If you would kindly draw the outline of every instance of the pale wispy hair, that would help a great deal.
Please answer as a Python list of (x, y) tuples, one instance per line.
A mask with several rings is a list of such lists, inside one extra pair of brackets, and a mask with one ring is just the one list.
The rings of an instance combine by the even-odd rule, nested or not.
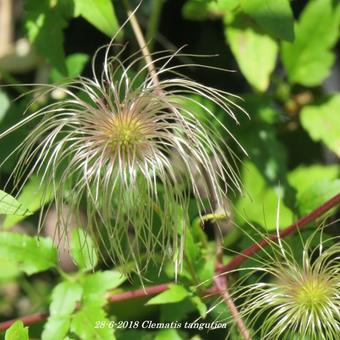
[[(112, 43), (97, 50), (92, 62), (93, 79), (82, 77), (57, 85), (45, 85), (45, 90), (39, 94), (45, 96), (57, 89), (65, 94), (64, 99), (48, 104), (28, 114), (17, 124), (0, 134), (0, 139), (29, 123), (35, 122), (35, 127), (13, 153), (19, 154), (18, 161), (13, 171), (15, 182), (22, 187), (31, 175), (40, 175), (42, 188), (53, 188), (54, 202), (59, 218), (58, 226), (68, 226), (67, 210), (77, 215), (84, 211), (87, 223), (85, 229), (94, 236), (104, 258), (110, 257), (117, 264), (124, 264), (133, 260), (137, 265), (152, 258), (173, 256), (176, 263), (181, 261), (184, 229), (188, 224), (188, 208), (192, 194), (200, 212), (208, 208), (213, 209), (211, 202), (206, 202), (196, 180), (197, 173), (202, 175), (206, 193), (214, 197), (217, 206), (224, 206), (227, 187), (240, 190), (238, 175), (231, 163), (234, 158), (226, 140), (237, 141), (229, 130), (217, 118), (210, 105), (223, 112), (237, 122), (234, 110), (242, 110), (232, 101), (233, 95), (224, 91), (201, 84), (184, 76), (179, 72), (180, 68), (196, 65), (171, 65), (174, 58), (183, 55), (180, 50), (175, 52), (166, 51), (154, 53), (152, 62), (157, 74), (151, 76), (148, 70), (150, 65), (140, 66), (143, 56), (141, 51), (124, 58), (127, 46), (119, 46)], [(171, 156), (175, 151), (185, 170), (178, 172)], [(103, 54), (102, 72), (98, 73), (96, 69), (98, 58)], [(205, 112), (203, 116), (197, 117), (195, 109)], [(33, 101), (26, 111), (33, 110)], [(67, 230), (57, 233), (67, 235)]]

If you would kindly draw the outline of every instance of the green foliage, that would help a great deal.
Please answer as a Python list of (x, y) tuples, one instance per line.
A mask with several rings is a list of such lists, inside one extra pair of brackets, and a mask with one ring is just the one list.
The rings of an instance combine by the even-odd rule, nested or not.
[(27, 216), (31, 214), (31, 211), (23, 205), (17, 200), (13, 197), (5, 192), (1, 190), (0, 191), (0, 214), (22, 216)]
[(262, 33), (255, 25), (249, 25), (247, 17), (240, 15), (236, 15), (231, 19), (227, 15), (225, 34), (230, 45), (230, 47), (237, 61), (241, 71), (251, 85), (257, 90), (264, 91), (268, 88), (271, 74), (275, 66), (278, 50), (277, 43), (269, 36)]
[(327, 145), (329, 149), (333, 151), (340, 158), (340, 116), (338, 111), (340, 103), (340, 94), (331, 97), (324, 103), (320, 105), (315, 105), (305, 106), (301, 112), (300, 117), (302, 126), (306, 129), (313, 140), (317, 141), (321, 141)]
[(59, 3), (60, 2), (53, 3), (48, 1), (32, 0), (26, 1), (26, 27), (29, 39), (35, 46), (40, 54), (46, 58), (48, 62), (52, 65), (62, 74), (66, 74), (65, 54), (63, 45), (64, 41), (63, 30), (67, 25), (66, 18)]
[(262, 29), (267, 32), (275, 38), (290, 41), (294, 41), (294, 20), (292, 11), (290, 5), (289, 0), (242, 0), (241, 5), (244, 12), (251, 16)]
[(75, 0), (75, 11), (76, 15), (80, 15), (84, 18), (99, 30), (110, 37), (114, 35), (118, 29), (118, 22), (115, 15), (111, 0)]
[(44, 330), (42, 334), (42, 340), (57, 339), (55, 340), (63, 339), (66, 335), (70, 326), (71, 319), (71, 315), (76, 307), (76, 303), (80, 301), (82, 294), (82, 287), (78, 283), (70, 282), (62, 282), (55, 287), (52, 293), (52, 299), (50, 307), (50, 315), (47, 322), (44, 327)]
[(80, 283), (82, 287), (83, 291), (83, 305), (95, 305), (101, 307), (105, 305), (106, 301), (106, 295), (107, 291), (112, 290), (120, 286), (124, 282), (126, 281), (126, 277), (122, 273), (118, 271), (110, 270), (112, 271), (108, 271), (98, 272), (91, 274), (87, 275), (81, 279)]
[[(75, 53), (66, 57), (66, 66), (67, 72), (66, 74), (67, 78), (74, 78), (80, 75), (84, 69), (89, 60), (89, 56), (85, 54), (81, 53)], [(53, 69), (51, 73), (51, 79), (53, 82), (57, 82), (63, 80), (65, 77), (62, 73), (58, 72), (58, 69)]]
[(98, 262), (98, 258), (95, 246), (92, 239), (90, 237), (83, 229), (73, 229), (71, 237), (71, 246), (70, 248), (72, 257), (80, 269), (85, 270), (91, 270), (96, 266)]
[[(233, 106), (239, 125), (228, 118), (218, 105), (186, 92), (179, 100), (183, 108), (193, 113), (202, 124), (211, 120), (203, 106), (215, 114), (219, 120), (213, 123), (221, 138), (240, 161), (229, 161), (242, 180), (243, 194), (228, 191), (228, 200), (219, 204), (228, 207), (229, 216), (219, 213), (221, 207), (204, 197), (205, 215), (201, 217), (193, 198), (188, 210), (179, 204), (171, 208), (177, 229), (178, 251), (172, 261), (165, 261), (158, 245), (163, 235), (159, 228), (159, 207), (143, 213), (152, 215), (152, 229), (145, 229), (142, 233), (155, 233), (154, 245), (145, 244), (146, 249), (155, 253), (154, 261), (143, 268), (143, 280), (127, 266), (123, 271), (106, 253), (99, 255), (99, 249), (112, 235), (103, 233), (102, 224), (94, 225), (87, 221), (92, 213), (84, 203), (85, 197), (79, 197), (80, 217), (75, 224), (77, 228), (68, 228), (69, 216), (65, 216), (65, 225), (57, 225), (50, 235), (33, 236), (46, 222), (42, 210), (53, 204), (52, 187), (42, 187), (40, 176), (32, 176), (24, 185), (11, 174), (17, 163), (16, 156), (1, 164), (24, 140), (34, 125), (24, 126), (3, 138), (2, 132), (43, 107), (60, 103), (54, 91), (46, 93), (44, 88), (31, 92), (31, 87), (19, 84), (0, 88), (0, 186), (13, 193), (23, 185), (15, 197), (0, 189), (0, 295), (0, 313), (3, 320), (41, 311), (49, 311), (48, 319), (28, 328), (20, 321), (15, 322), (2, 336), (7, 340), (25, 340), (39, 338), (43, 340), (142, 339), (140, 340), (239, 338), (239, 331), (232, 325), (222, 332), (175, 329), (118, 328), (116, 322), (151, 320), (155, 322), (206, 322), (231, 320), (231, 314), (219, 296), (213, 293), (217, 262), (227, 263), (244, 248), (263, 237), (262, 233), (274, 233), (278, 219), (280, 228), (288, 226), (340, 192), (340, 167), (335, 164), (340, 156), (340, 92), (329, 81), (325, 87), (327, 76), (339, 77), (339, 71), (334, 67), (339, 47), (340, 5), (339, 0), (311, 0), (304, 2), (285, 0), (186, 0), (180, 9), (175, 1), (144, 0), (136, 14), (145, 36), (157, 38), (160, 44), (147, 43), (157, 59), (159, 46), (170, 42), (180, 46), (188, 42), (188, 57), (179, 53), (167, 66), (179, 65), (179, 71), (190, 77), (239, 95), (244, 101), (229, 97), (249, 113), (250, 119)], [(119, 32), (120, 24), (126, 20), (125, 1), (98, 0), (26, 0), (22, 19), (16, 12), (16, 36), (26, 36), (40, 57), (28, 72), (22, 74), (2, 69), (6, 58), (25, 58), (15, 42), (9, 54), (1, 55), (0, 81), (12, 85), (20, 82), (62, 84), (89, 103), (91, 98), (67, 82), (81, 75), (90, 75), (90, 56), (102, 39), (107, 44), (116, 33), (118, 42), (127, 45), (119, 58), (132, 58), (137, 45), (129, 23)], [(228, 276), (231, 291), (237, 285), (259, 282), (259, 273), (244, 274), (244, 269), (250, 266), (263, 267), (267, 264), (264, 251), (242, 264), (242, 272)], [(121, 247), (129, 258), (132, 251), (143, 259), (149, 255), (131, 240), (135, 231), (128, 216), (124, 216), (121, 227), (124, 232), (115, 241), (116, 247)], [(318, 247), (321, 236), (313, 220), (308, 229), (285, 240), (292, 245), (296, 258), (302, 259), (301, 246), (312, 232), (316, 234), (314, 242)], [(149, 286), (168, 283), (170, 288), (152, 297), (146, 296), (125, 300), (127, 292), (138, 288), (138, 294)], [(219, 121), (228, 128), (247, 152), (247, 157), (241, 154)], [(141, 58), (127, 73), (139, 80), (138, 67), (145, 65)], [(181, 66), (186, 63), (208, 64), (211, 68), (191, 67), (187, 74)], [(64, 236), (58, 247), (50, 238), (57, 229)], [(203, 190), (200, 177), (206, 175), (202, 169), (197, 169), (197, 190)], [(316, 221), (323, 224), (325, 217), (339, 213), (337, 206)], [(110, 295), (121, 294), (123, 301), (110, 304)], [(166, 25), (169, 16), (183, 16), (172, 23), (171, 31)], [(94, 68), (101, 70), (103, 56), (99, 53)], [(216, 58), (196, 59), (196, 54), (220, 55)], [(213, 68), (236, 69), (236, 73), (218, 72)], [(250, 331), (261, 330), (261, 317)], [(69, 204), (73, 198), (67, 194), (59, 198)], [(161, 202), (168, 203), (158, 182)], [(64, 92), (65, 99), (71, 107), (73, 98)], [(174, 173), (177, 185), (181, 186), (180, 175)], [(293, 338), (300, 339), (301, 335), (286, 333)], [(32, 150), (42, 136), (36, 136)], [(110, 53), (117, 56), (116, 44)], [(79, 144), (79, 158), (84, 147)], [(273, 248), (269, 247), (267, 255), (273, 254)], [(165, 251), (173, 252), (169, 243)], [(91, 230), (97, 237), (88, 236)], [(107, 87), (106, 80), (98, 79)], [(21, 169), (24, 174), (32, 169)], [(226, 249), (220, 249), (220, 240)], [(132, 7), (137, 2), (128, 1)], [(127, 192), (127, 200), (133, 199)]]
[(296, 39), (291, 43), (284, 42), (282, 45), (282, 60), (287, 71), (290, 82), (308, 86), (315, 86), (320, 84), (329, 74), (331, 68), (335, 60), (335, 56), (331, 49), (336, 42), (339, 35), (340, 6), (334, 7), (336, 2), (329, 0), (315, 0), (309, 2), (303, 12), (295, 29)]
[[(243, 167), (243, 174), (242, 178), (245, 189), (245, 195), (240, 198), (237, 203), (237, 209), (241, 216), (240, 221), (242, 224), (244, 218), (249, 221), (258, 223), (264, 227), (269, 231), (275, 230), (277, 214), (279, 213), (279, 226), (283, 227), (287, 226), (293, 222), (293, 214), (290, 209), (287, 208), (283, 202), (284, 193), (281, 187), (277, 186), (276, 188), (270, 187), (267, 185), (265, 180), (261, 174), (253, 164), (249, 162), (246, 162)], [(278, 212), (277, 208), (279, 199), (280, 201), (280, 211)]]
[(288, 174), (288, 179), (291, 184), (297, 191), (297, 195), (296, 197), (298, 209), (301, 216), (306, 214), (316, 208), (321, 204), (336, 194), (340, 192), (340, 183), (338, 179), (340, 175), (340, 167), (335, 165), (331, 166), (313, 165), (315, 166), (301, 166)]
[(23, 234), (7, 232), (0, 232), (0, 259), (4, 259), (13, 263), (22, 271), (29, 275), (43, 271), (57, 266), (57, 253), (56, 249), (53, 245), (52, 240), (48, 238), (31, 237)]
[(98, 320), (106, 322), (110, 322), (109, 321), (103, 309), (94, 304), (95, 305), (87, 305), (83, 307), (80, 311), (75, 314), (72, 320), (71, 327), (71, 331), (77, 335), (80, 339), (87, 340), (97, 339), (106, 340), (115, 340), (114, 329), (109, 327), (97, 328), (94, 326)]
[[(52, 200), (52, 192), (51, 188), (43, 188), (40, 183), (40, 177), (32, 176), (29, 181), (24, 187), (18, 198), (18, 199), (27, 209), (30, 213), (29, 214), (33, 213), (39, 210), (43, 206), (48, 203)], [(3, 227), (7, 229), (13, 226), (17, 223), (25, 219), (28, 214), (19, 214), (8, 211), (5, 219), (3, 223)]]
[(147, 302), (148, 305), (155, 304), (159, 304), (174, 303), (182, 301), (184, 299), (190, 295), (190, 292), (186, 290), (183, 286), (177, 285), (170, 285), (169, 289), (168, 289), (164, 292), (161, 293)]
[(15, 322), (11, 325), (11, 326), (6, 332), (5, 336), (5, 340), (29, 340), (28, 331), (28, 327), (24, 327), (23, 322), (19, 320)]
[(199, 20), (212, 19), (217, 18), (226, 14), (230, 11), (235, 9), (240, 3), (240, 0), (188, 0), (184, 5), (182, 11), (184, 17), (191, 20)]

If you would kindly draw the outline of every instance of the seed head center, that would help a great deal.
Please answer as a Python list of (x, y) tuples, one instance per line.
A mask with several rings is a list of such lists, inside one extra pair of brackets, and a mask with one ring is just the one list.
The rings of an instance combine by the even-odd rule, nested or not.
[(329, 294), (328, 286), (326, 281), (319, 278), (314, 277), (310, 277), (305, 281), (297, 291), (296, 300), (299, 305), (305, 307), (309, 309), (319, 308), (323, 306), (327, 302)]
[(138, 145), (142, 141), (143, 137), (143, 132), (142, 123), (138, 119), (131, 117), (118, 117), (114, 119), (112, 127), (112, 133), (111, 137), (112, 141), (112, 146), (114, 147), (119, 146), (125, 148), (134, 147)]

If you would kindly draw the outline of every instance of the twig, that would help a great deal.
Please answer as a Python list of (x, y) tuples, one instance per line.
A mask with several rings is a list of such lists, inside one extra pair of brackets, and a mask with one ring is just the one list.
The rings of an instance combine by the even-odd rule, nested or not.
[[(307, 215), (303, 217), (299, 220), (291, 225), (287, 227), (279, 233), (279, 237), (283, 238), (293, 233), (300, 228), (305, 225), (309, 223), (322, 215), (333, 207), (340, 203), (340, 193), (339, 193)], [(227, 265), (221, 266), (218, 270), (219, 273), (225, 273), (236, 268), (246, 260), (253, 254), (269, 245), (270, 243), (278, 240), (277, 234), (273, 234), (253, 244), (247, 248), (243, 250), (240, 254), (234, 257)]]
[(117, 302), (125, 301), (126, 300), (130, 300), (147, 296), (149, 297), (160, 293), (168, 289), (171, 283), (166, 283), (168, 284), (162, 284), (138, 289), (131, 291), (124, 292), (117, 294), (111, 294), (108, 298), (108, 302), (112, 303)]
[[(229, 310), (234, 321), (239, 330), (240, 333), (244, 340), (251, 340), (250, 334), (242, 318), (241, 317), (239, 312), (229, 292), (228, 286), (227, 275), (216, 275), (214, 278), (214, 288), (216, 289), (216, 293), (221, 296), (225, 304)], [(217, 273), (222, 264), (223, 258), (222, 237), (219, 230), (217, 225), (214, 226), (216, 245), (216, 271)]]
[(136, 38), (137, 42), (140, 47), (144, 57), (146, 65), (148, 69), (153, 82), (156, 88), (157, 87), (159, 86), (159, 81), (155, 67), (149, 51), (143, 35), (142, 31), (136, 18), (133, 12), (129, 10), (127, 11), (128, 15), (130, 18), (130, 22)]
[(214, 282), (216, 288), (219, 295), (223, 298), (224, 302), (227, 306), (230, 311), (231, 315), (237, 326), (244, 340), (250, 340), (252, 339), (248, 330), (243, 320), (240, 316), (239, 312), (231, 297), (228, 288), (227, 276), (221, 276), (221, 275), (215, 277)]

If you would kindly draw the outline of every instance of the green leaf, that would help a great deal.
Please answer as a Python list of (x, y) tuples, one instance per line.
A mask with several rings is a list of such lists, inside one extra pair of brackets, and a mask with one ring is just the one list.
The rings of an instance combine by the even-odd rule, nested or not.
[(75, 0), (76, 13), (84, 18), (99, 30), (110, 37), (112, 37), (118, 30), (119, 26), (114, 10), (111, 0)]
[(300, 166), (292, 171), (288, 175), (288, 180), (292, 186), (294, 186), (297, 191), (297, 198), (306, 190), (315, 183), (325, 180), (334, 180), (338, 178), (340, 174), (340, 166), (336, 165), (327, 165), (329, 166), (315, 164), (311, 166)]
[(18, 268), (29, 275), (46, 270), (57, 266), (57, 251), (53, 244), (52, 240), (50, 238), (36, 237), (31, 237), (23, 234), (8, 232), (0, 232), (0, 259), (3, 259), (15, 262)]
[(19, 268), (17, 268), (16, 264), (14, 261), (10, 261), (3, 258), (0, 258), (0, 283), (14, 280), (18, 275), (19, 277), (20, 272)]
[(323, 180), (319, 182), (315, 183), (306, 190), (299, 196), (299, 200), (298, 202), (300, 214), (303, 215), (307, 214), (334, 196), (340, 193), (340, 179), (331, 181), (329, 180)]
[(336, 165), (330, 166), (314, 165), (312, 166), (301, 166), (289, 173), (288, 179), (292, 186), (296, 187), (297, 193), (297, 203), (300, 215), (305, 215), (329, 199), (340, 191), (338, 180), (340, 173), (340, 167)]
[(92, 340), (96, 339), (105, 340), (115, 340), (114, 329), (108, 327), (100, 328), (95, 327), (97, 321), (109, 321), (106, 316), (106, 314), (102, 308), (96, 305), (86, 305), (78, 312), (74, 314), (71, 324), (71, 331), (77, 335), (80, 339), (85, 340)]
[[(89, 60), (89, 56), (87, 54), (79, 53), (74, 53), (76, 54), (69, 55), (66, 59), (67, 78), (75, 78), (81, 74)], [(53, 82), (57, 82), (62, 80), (66, 78), (63, 74), (59, 73), (57, 69), (53, 69), (51, 72), (51, 79)]]
[(289, 0), (241, 0), (241, 6), (244, 11), (255, 20), (258, 25), (266, 32), (275, 38), (281, 39), (289, 41), (294, 41), (294, 19)]
[(336, 94), (330, 98), (324, 103), (318, 106), (314, 105), (304, 107), (300, 114), (301, 123), (305, 130), (307, 130), (312, 139), (316, 141), (321, 141), (340, 158), (340, 116), (339, 112), (340, 100), (340, 94)]
[(278, 49), (277, 43), (271, 37), (264, 34), (255, 27), (248, 24), (246, 17), (238, 15), (233, 18), (226, 20), (225, 34), (230, 45), (231, 50), (240, 68), (242, 73), (250, 84), (257, 90), (263, 92), (268, 88), (271, 74), (275, 67)]
[(28, 327), (24, 327), (23, 321), (19, 320), (15, 322), (14, 322), (8, 330), (6, 331), (5, 336), (5, 340), (29, 340), (28, 331)]
[(34, 0), (30, 0), (25, 3), (26, 15), (25, 27), (28, 33), (29, 40), (34, 44), (38, 52), (47, 59), (48, 62), (53, 66), (62, 74), (66, 74), (65, 54), (63, 44), (63, 30), (67, 24), (63, 14), (58, 5), (53, 7), (49, 1)]
[(214, 0), (210, 1), (204, 0), (190, 0), (185, 3), (182, 9), (182, 13), (185, 18), (191, 20), (202, 20), (218, 18), (222, 17), (230, 11), (234, 10), (239, 4), (241, 0)]
[(42, 333), (41, 338), (43, 340), (64, 340), (66, 335), (69, 331), (71, 321), (71, 317), (69, 316), (51, 316), (48, 320), (44, 326), (44, 329)]
[(292, 189), (286, 179), (287, 173), (287, 159), (286, 150), (279, 140), (272, 125), (263, 122), (260, 116), (263, 109), (260, 104), (253, 101), (251, 101), (245, 105), (253, 113), (254, 119), (250, 122), (248, 121), (241, 125), (241, 129), (239, 133), (239, 140), (240, 142), (248, 153), (250, 158), (266, 181), (271, 186), (277, 186), (280, 182), (285, 192), (284, 201), (289, 207), (293, 207), (295, 202), (295, 193), (293, 187)]
[(106, 304), (106, 292), (110, 290), (114, 289), (121, 285), (127, 279), (120, 271), (110, 271), (97, 272), (93, 274), (88, 275), (81, 280), (81, 284), (83, 289), (83, 304), (96, 304), (102, 306)]
[(201, 317), (204, 318), (205, 318), (207, 311), (207, 307), (203, 302), (200, 297), (196, 295), (196, 296), (191, 297), (190, 300), (193, 305), (195, 305), (200, 314)]
[(0, 124), (10, 106), (10, 102), (8, 97), (6, 93), (0, 90)]
[(80, 269), (85, 270), (91, 270), (96, 266), (98, 262), (98, 258), (95, 245), (89, 234), (84, 231), (82, 228), (77, 228), (72, 231), (71, 238), (70, 249), (71, 247), (71, 254), (74, 260)]
[[(279, 198), (278, 193), (281, 195), (280, 204), (280, 210), (279, 227), (285, 227), (293, 222), (293, 213), (284, 205), (282, 197), (283, 195), (282, 188), (276, 187), (271, 187), (267, 185), (265, 179), (257, 169), (254, 164), (250, 162), (246, 162), (243, 167), (242, 176), (242, 182), (243, 182), (246, 194), (239, 199), (236, 205), (238, 211), (246, 220), (250, 220), (251, 222), (255, 222), (263, 226), (269, 231), (275, 230), (276, 226), (277, 207)], [(238, 217), (240, 223), (244, 222), (243, 218)]]
[(318, 85), (329, 75), (330, 69), (334, 62), (335, 56), (330, 50), (336, 42), (339, 34), (340, 5), (336, 11), (333, 6), (333, 0), (317, 0), (313, 1), (309, 1), (302, 14), (296, 26), (295, 31), (296, 37), (294, 43), (283, 43), (282, 48), (282, 60), (291, 83), (296, 83), (307, 86), (314, 86)]
[(13, 197), (5, 192), (1, 190), (0, 191), (0, 216), (1, 214), (10, 215), (8, 214), (19, 216), (27, 216), (32, 214), (31, 211), (20, 203)]
[(52, 295), (52, 301), (50, 307), (50, 315), (52, 316), (56, 315), (57, 316), (64, 316), (71, 315), (75, 308), (78, 301), (80, 301), (82, 294), (82, 287), (78, 283), (72, 282), (62, 282), (56, 286), (53, 290)]
[(59, 340), (63, 340), (67, 334), (70, 327), (71, 318), (70, 317), (76, 307), (77, 302), (81, 301), (82, 291), (82, 287), (78, 283), (72, 282), (62, 282), (56, 286), (53, 290), (52, 295), (52, 299), (50, 307), (50, 315), (44, 327), (44, 330), (42, 334), (42, 340), (47, 340), (52, 339)]
[(182, 286), (178, 285), (170, 285), (170, 287), (165, 291), (152, 298), (146, 303), (147, 305), (160, 304), (174, 303), (179, 302), (183, 300), (187, 297), (191, 295), (191, 294), (187, 289)]
[[(24, 187), (21, 193), (18, 198), (19, 201), (27, 207), (29, 211), (33, 213), (37, 211), (43, 206), (51, 201), (53, 197), (53, 193), (51, 188), (46, 188), (40, 185), (40, 178), (36, 176), (32, 176), (29, 181)], [(18, 216), (14, 214), (8, 214), (3, 223), (3, 227), (7, 229), (11, 227), (22, 220), (24, 220), (26, 215)]]

